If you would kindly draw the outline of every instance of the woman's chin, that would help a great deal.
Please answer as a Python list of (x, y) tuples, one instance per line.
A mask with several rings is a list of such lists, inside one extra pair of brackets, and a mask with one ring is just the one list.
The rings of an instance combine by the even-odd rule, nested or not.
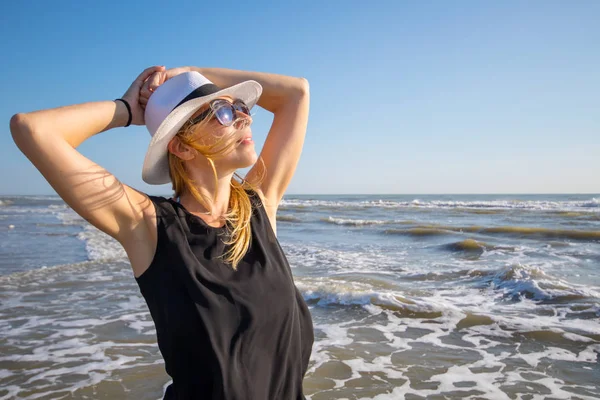
[(258, 161), (258, 157), (256, 153), (254, 152), (253, 156), (248, 158), (248, 160), (247, 165), (243, 168), (245, 168), (249, 167), (253, 165)]
[(258, 158), (256, 152), (252, 152), (251, 154), (249, 153), (239, 157), (236, 161), (235, 164), (236, 164), (236, 168), (240, 169), (247, 168), (252, 166), (257, 162)]

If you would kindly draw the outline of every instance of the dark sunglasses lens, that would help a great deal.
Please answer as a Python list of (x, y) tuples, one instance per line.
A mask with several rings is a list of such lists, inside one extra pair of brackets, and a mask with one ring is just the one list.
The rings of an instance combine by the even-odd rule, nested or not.
[(220, 123), (225, 126), (231, 126), (235, 118), (234, 111), (229, 103), (224, 103), (226, 104), (219, 105), (215, 112), (215, 114)]
[(233, 104), (233, 105), (236, 110), (242, 112), (247, 115), (249, 116), (250, 115), (250, 111), (248, 107), (243, 101), (239, 100)]

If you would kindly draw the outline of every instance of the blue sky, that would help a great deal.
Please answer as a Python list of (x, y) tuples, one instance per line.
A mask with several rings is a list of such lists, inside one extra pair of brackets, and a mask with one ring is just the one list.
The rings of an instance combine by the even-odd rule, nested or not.
[[(287, 194), (374, 193), (599, 193), (600, 183), (600, 1), (582, 0), (576, 2), (554, 1), (426, 1), (402, 1), (376, 2), (354, 1), (253, 3), (210, 2), (10, 2), (1, 12), (0, 117), (5, 122), (0, 139), (0, 194), (54, 194), (52, 188), (15, 146), (9, 133), (9, 119), (14, 113), (89, 101), (110, 100), (121, 96), (134, 78), (147, 66), (164, 64), (168, 67), (192, 65), (271, 72), (308, 78), (311, 86), (311, 112), (304, 152)], [(93, 137), (78, 149), (129, 185), (151, 194), (170, 194), (170, 186), (147, 186), (141, 179), (141, 167), (150, 137), (144, 126), (113, 130)], [(258, 109), (252, 126), (259, 152), (273, 117), (266, 110)]]

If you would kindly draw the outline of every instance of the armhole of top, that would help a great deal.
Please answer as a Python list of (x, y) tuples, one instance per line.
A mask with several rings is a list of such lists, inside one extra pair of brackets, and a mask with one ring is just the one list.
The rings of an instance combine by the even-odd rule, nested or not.
[(162, 207), (161, 203), (167, 200), (161, 197), (157, 196), (147, 195), (153, 205), (155, 209), (155, 219), (157, 240), (155, 249), (154, 254), (147, 269), (138, 277), (134, 277), (138, 282), (147, 279), (153, 272), (156, 267), (155, 265), (160, 257), (161, 244), (163, 240), (164, 232), (164, 224), (162, 212)]
[(246, 189), (246, 193), (247, 193), (250, 199), (252, 206), (253, 210), (255, 208), (264, 207), (263, 201), (258, 192), (255, 191), (250, 189)]
[(262, 199), (258, 192), (257, 192), (253, 190), (247, 190), (247, 192), (250, 198), (252, 213), (260, 213), (261, 219), (265, 220), (265, 217), (268, 223), (268, 217), (264, 208), (264, 204)]
[(263, 224), (266, 226), (267, 234), (269, 240), (274, 243), (276, 242), (278, 247), (283, 251), (280, 246), (275, 231), (274, 231), (267, 213), (262, 199), (258, 192), (251, 190), (247, 190), (248, 193), (251, 199), (253, 213), (259, 213)]

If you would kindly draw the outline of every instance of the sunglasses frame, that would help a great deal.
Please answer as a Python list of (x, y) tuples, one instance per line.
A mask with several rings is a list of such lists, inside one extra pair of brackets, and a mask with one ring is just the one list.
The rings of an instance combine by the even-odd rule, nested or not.
[[(195, 124), (202, 121), (213, 111), (213, 117), (215, 117), (221, 125), (227, 127), (231, 126), (235, 123), (236, 119), (237, 112), (239, 111), (249, 116), (250, 114), (250, 110), (243, 100), (238, 99), (231, 102), (225, 99), (215, 99), (209, 102), (209, 107), (204, 111), (196, 117), (190, 120), (190, 124)], [(225, 107), (229, 107), (232, 113), (232, 120), (228, 123), (222, 121), (218, 112), (218, 111)]]

